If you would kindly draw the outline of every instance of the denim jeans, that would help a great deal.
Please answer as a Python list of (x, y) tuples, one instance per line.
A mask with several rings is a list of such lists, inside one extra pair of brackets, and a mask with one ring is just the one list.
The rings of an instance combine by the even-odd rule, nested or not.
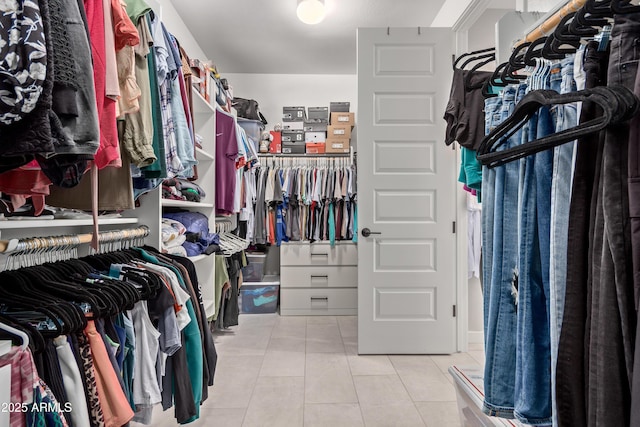
[[(484, 288), (485, 351), (486, 356), (484, 382), (485, 398), (483, 411), (488, 414), (513, 419), (515, 381), (516, 325), (516, 305), (515, 290), (517, 269), (517, 231), (514, 225), (517, 219), (518, 176), (519, 170), (517, 161), (495, 168), (488, 173), (487, 190), (493, 194), (483, 200), (483, 219), (487, 227), (483, 231), (486, 240), (493, 237), (492, 247), (485, 247), (485, 253), (491, 249), (491, 255), (485, 258), (483, 273), (486, 277)], [(500, 121), (506, 119), (513, 111), (517, 100), (524, 95), (524, 86), (517, 87), (511, 86), (504, 89), (502, 100)], [(521, 130), (512, 135), (505, 144), (505, 149), (521, 143)], [(493, 212), (487, 212), (486, 204), (493, 199)], [(495, 179), (495, 185), (490, 187), (490, 179)], [(493, 225), (487, 224), (491, 218)]]
[[(555, 379), (558, 345), (563, 315), (566, 279), (568, 230), (571, 193), (571, 185), (573, 178), (573, 166), (575, 147), (575, 140), (554, 148), (551, 196), (551, 226), (549, 282), (550, 294), (550, 339), (551, 361), (551, 380), (553, 425), (557, 427), (557, 419)], [(557, 115), (556, 132), (577, 126), (577, 103), (555, 106)], [(561, 93), (567, 93), (576, 91), (576, 83), (573, 78), (574, 58), (570, 57), (562, 61), (562, 78)]]
[[(515, 390), (515, 417), (525, 423), (532, 425), (551, 425), (551, 392), (549, 318), (549, 264), (551, 201), (551, 174), (553, 159), (553, 150), (547, 150), (524, 158), (521, 163), (521, 189), (519, 215), (519, 255), (518, 264), (519, 276), (517, 325), (516, 385)], [(554, 132), (556, 121), (556, 108), (542, 107), (530, 122), (529, 129), (529, 140), (539, 139)], [(560, 64), (556, 64), (551, 67), (546, 80), (542, 82), (544, 88), (559, 91), (562, 78)]]
[[(495, 181), (495, 169), (490, 169), (483, 165), (482, 176), (482, 232), (482, 276), (483, 292), (489, 287), (491, 279), (493, 250), (493, 232)], [(501, 117), (502, 101), (501, 97), (494, 97), (485, 99), (485, 106), (484, 110), (485, 118), (485, 134), (489, 134), (501, 121)], [(487, 309), (488, 297), (483, 300), (485, 305), (484, 312), (487, 313)]]

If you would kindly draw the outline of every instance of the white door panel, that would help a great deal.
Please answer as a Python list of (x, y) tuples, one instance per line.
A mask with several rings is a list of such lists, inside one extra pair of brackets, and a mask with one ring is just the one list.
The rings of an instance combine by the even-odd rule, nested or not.
[(453, 312), (456, 292), (456, 245), (453, 224), (456, 218), (456, 154), (443, 144), (445, 123), (442, 117), (448, 99), (451, 76), (452, 31), (444, 29), (405, 29), (391, 28), (388, 34), (386, 29), (358, 29), (358, 177), (359, 229), (367, 228), (380, 234), (359, 237), (358, 260), (358, 290), (359, 354), (402, 354), (453, 353), (456, 348), (456, 324)]

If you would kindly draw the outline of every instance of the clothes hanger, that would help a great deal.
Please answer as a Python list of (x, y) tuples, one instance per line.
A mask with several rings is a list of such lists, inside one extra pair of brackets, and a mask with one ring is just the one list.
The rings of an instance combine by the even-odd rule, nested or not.
[(37, 329), (28, 323), (24, 323), (18, 322), (10, 317), (0, 313), (0, 322), (13, 327), (22, 331), (28, 335), (29, 339), (29, 345), (32, 349), (32, 353), (36, 354), (40, 353), (44, 350), (46, 345), (44, 339)]
[(466, 53), (464, 53), (454, 60), (452, 65), (454, 70), (458, 68), (457, 66), (458, 64), (462, 59), (467, 57), (485, 53), (490, 52), (495, 52), (495, 47), (491, 47), (491, 48), (482, 49)]
[[(484, 138), (477, 152), (477, 158), (482, 164), (493, 167), (575, 140), (580, 137), (598, 131), (611, 124), (615, 124), (633, 117), (639, 110), (639, 102), (635, 95), (624, 86), (613, 86), (601, 87), (560, 95), (554, 91), (542, 90), (529, 92), (515, 108), (514, 113)], [(603, 110), (603, 115), (572, 128), (558, 132), (542, 138), (500, 151), (494, 151), (505, 143), (507, 139), (528, 122), (541, 106), (563, 104), (581, 101), (591, 101), (601, 106)]]
[(24, 273), (27, 269), (3, 272), (1, 282), (4, 286), (0, 287), (0, 293), (3, 301), (12, 302), (9, 306), (23, 312), (27, 311), (39, 313), (43, 315), (56, 325), (59, 334), (66, 334), (78, 327), (83, 321), (79, 318), (77, 309), (70, 302), (50, 293), (42, 291), (33, 285), (42, 282), (42, 277), (37, 278), (35, 284), (29, 282), (30, 280)]
[(527, 48), (525, 52), (523, 61), (527, 65), (532, 66), (536, 65), (534, 58), (538, 58), (542, 57), (542, 48), (548, 37), (549, 36), (544, 36), (540, 38), (533, 41)]
[(629, 0), (611, 0), (610, 5), (612, 11), (617, 14), (622, 14), (635, 13), (640, 12), (640, 6), (634, 4)]
[(28, 348), (30, 341), (28, 334), (23, 331), (13, 327), (1, 321), (0, 322), (0, 330), (2, 330), (18, 337), (23, 341), (20, 347), (21, 351), (25, 351)]
[[(491, 62), (495, 61), (495, 54), (492, 57), (475, 65), (466, 75), (464, 81), (465, 90), (469, 91), (481, 88), (484, 82), (480, 81), (479, 83), (473, 84), (472, 83), (473, 74), (480, 68), (485, 65), (489, 64)], [(340, 166), (344, 168), (344, 165)]]
[(495, 59), (495, 53), (490, 53), (488, 54), (476, 56), (466, 60), (461, 66), (460, 69), (462, 70), (466, 70), (466, 66), (472, 63), (472, 62), (486, 60), (486, 59), (493, 60)]

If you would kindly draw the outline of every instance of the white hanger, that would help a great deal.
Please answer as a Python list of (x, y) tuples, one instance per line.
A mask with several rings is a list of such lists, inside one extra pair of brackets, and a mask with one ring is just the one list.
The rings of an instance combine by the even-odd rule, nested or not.
[(22, 339), (22, 344), (20, 347), (23, 351), (27, 349), (29, 345), (29, 336), (24, 332), (20, 330), (1, 322), (0, 323), (0, 329), (10, 333), (19, 337)]

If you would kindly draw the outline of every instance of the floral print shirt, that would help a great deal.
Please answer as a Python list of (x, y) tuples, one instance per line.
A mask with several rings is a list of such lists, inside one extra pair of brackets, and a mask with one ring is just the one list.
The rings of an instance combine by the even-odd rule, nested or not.
[(0, 124), (9, 125), (20, 120), (34, 109), (43, 89), (43, 84), (45, 80), (47, 60), (46, 53), (45, 36), (42, 19), (38, 3), (33, 0), (0, 0)]

